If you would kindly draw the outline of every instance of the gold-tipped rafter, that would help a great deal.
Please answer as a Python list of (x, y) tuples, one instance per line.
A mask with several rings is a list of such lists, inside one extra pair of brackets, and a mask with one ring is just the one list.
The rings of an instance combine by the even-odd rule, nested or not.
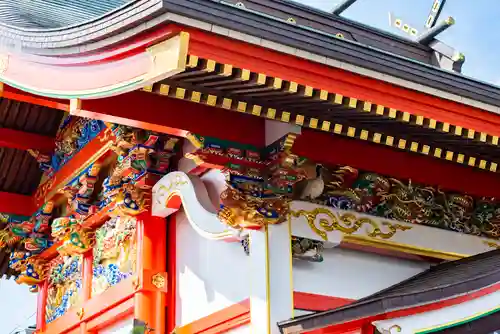
[[(229, 64), (222, 64), (208, 59), (204, 59), (189, 54), (185, 72), (175, 75), (167, 81), (143, 88), (146, 91), (216, 107), (293, 124), (384, 145), (457, 163), (495, 172), (498, 166), (495, 162), (468, 155), (462, 152), (456, 152), (435, 146), (430, 146), (419, 141), (400, 138), (349, 124), (340, 117), (334, 123), (332, 119), (323, 120), (320, 112), (317, 118), (296, 111), (302, 108), (331, 107), (338, 116), (348, 115), (357, 119), (363, 119), (367, 116), (391, 120), (440, 133), (463, 138), (469, 141), (495, 146), (499, 144), (498, 137), (482, 132), (419, 115), (412, 114), (369, 101), (365, 101), (290, 81), (245, 69), (237, 68)], [(264, 100), (269, 99), (275, 104), (279, 104), (281, 109), (257, 103), (255, 99)], [(219, 92), (226, 96), (218, 96)]]

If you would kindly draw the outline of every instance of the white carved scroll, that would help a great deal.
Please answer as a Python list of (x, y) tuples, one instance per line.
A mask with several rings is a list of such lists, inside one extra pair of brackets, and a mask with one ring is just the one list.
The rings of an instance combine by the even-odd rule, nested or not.
[(166, 217), (178, 211), (182, 203), (188, 220), (195, 231), (205, 238), (215, 240), (236, 241), (240, 239), (240, 231), (231, 228), (222, 223), (217, 216), (217, 210), (213, 205), (209, 197), (205, 186), (200, 178), (196, 176), (186, 174), (182, 172), (171, 172), (162, 178), (153, 188), (153, 193), (152, 214), (155, 216)]

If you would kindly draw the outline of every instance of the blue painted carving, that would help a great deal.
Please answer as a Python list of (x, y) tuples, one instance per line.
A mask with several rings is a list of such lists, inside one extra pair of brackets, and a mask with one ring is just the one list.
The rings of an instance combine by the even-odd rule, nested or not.
[(72, 116), (68, 116), (62, 123), (59, 129), (56, 141), (56, 148), (55, 152), (50, 158), (44, 157), (38, 157), (37, 160), (39, 161), (41, 168), (46, 174), (49, 177), (59, 170), (77, 153), (103, 130), (107, 127), (104, 122), (98, 120), (94, 120)]

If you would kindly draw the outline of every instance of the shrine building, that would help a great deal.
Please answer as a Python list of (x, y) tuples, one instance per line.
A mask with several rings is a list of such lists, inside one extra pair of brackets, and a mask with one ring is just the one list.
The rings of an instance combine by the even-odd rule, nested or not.
[(286, 0), (79, 0), (36, 0), (19, 2), (6, 0), (0, 6), (0, 277), (21, 283), (38, 296), (36, 327), (37, 334), (131, 333), (182, 334), (250, 333), (257, 334), (493, 333), (500, 329), (500, 88), (460, 74), (465, 55), (439, 40), (439, 34), (454, 24), (453, 18), (438, 18), (444, 1), (435, 1), (425, 29), (420, 32), (396, 20), (394, 24), (409, 33), (404, 38), (345, 18), (342, 13), (356, 1), (343, 1), (330, 13)]

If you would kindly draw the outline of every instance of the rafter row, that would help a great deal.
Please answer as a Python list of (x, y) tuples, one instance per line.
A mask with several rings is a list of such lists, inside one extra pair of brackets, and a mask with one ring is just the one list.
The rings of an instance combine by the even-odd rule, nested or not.
[[(426, 155), (456, 163), (494, 172), (498, 171), (498, 162), (490, 161), (462, 153), (444, 149), (440, 147), (423, 144), (418, 141), (413, 141), (384, 134), (380, 132), (369, 131), (363, 128), (351, 126), (339, 123), (333, 123), (329, 121), (322, 121), (318, 119), (304, 115), (276, 109), (229, 98), (222, 98), (215, 95), (190, 90), (183, 88), (165, 84), (158, 84), (144, 88), (145, 91), (215, 107), (280, 121), (294, 124), (333, 133), (339, 135), (354, 138), (392, 147), (414, 153)], [(349, 100), (353, 105), (359, 102), (354, 99)]]
[(359, 113), (359, 117), (366, 115), (374, 116), (382, 121), (388, 119), (431, 130), (443, 134), (451, 135), (475, 142), (497, 146), (500, 138), (497, 136), (441, 121), (388, 107), (369, 101), (365, 101), (305, 85), (260, 73), (252, 72), (246, 69), (237, 68), (232, 65), (219, 63), (213, 60), (200, 58), (194, 55), (188, 55), (186, 71), (169, 78), (169, 81), (181, 81), (186, 84), (200, 87), (207, 90), (215, 89), (231, 95), (239, 95), (252, 98), (269, 98), (283, 105), (287, 109), (291, 110), (304, 107), (328, 106), (335, 107), (343, 107)]

